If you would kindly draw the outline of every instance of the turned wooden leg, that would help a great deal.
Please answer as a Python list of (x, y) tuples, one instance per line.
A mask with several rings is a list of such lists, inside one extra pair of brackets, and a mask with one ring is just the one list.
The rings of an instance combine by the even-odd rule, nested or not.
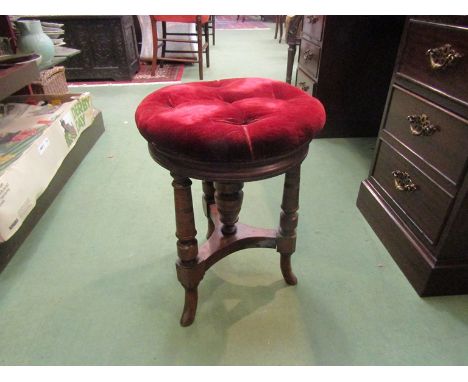
[(285, 173), (285, 178), (282, 203), (281, 207), (282, 211), (280, 217), (280, 226), (278, 230), (277, 241), (277, 250), (281, 255), (280, 265), (281, 267), (281, 271), (286, 282), (291, 285), (297, 284), (297, 279), (291, 268), (291, 255), (295, 252), (296, 236), (296, 229), (298, 222), (299, 195), (300, 175), (300, 165)]
[(235, 233), (237, 229), (236, 225), (241, 208), (243, 197), (243, 182), (234, 183), (214, 182), (215, 192), (215, 202), (220, 215), (220, 220), (223, 224), (221, 230), (224, 235), (231, 235)]
[(177, 251), (179, 259), (176, 264), (177, 274), (179, 280), (185, 289), (185, 303), (180, 323), (183, 327), (191, 324), (195, 317), (198, 297), (197, 288), (204, 274), (204, 268), (197, 262), (198, 248), (196, 237), (197, 232), (195, 228), (193, 209), (191, 190), (191, 179), (184, 177), (180, 177), (172, 173), (173, 180), (172, 184), (174, 191), (175, 210), (177, 245)]
[(215, 203), (214, 195), (215, 191), (214, 187), (213, 182), (203, 181), (202, 184), (204, 194), (202, 202), (205, 215), (208, 221), (208, 229), (206, 237), (208, 239), (212, 234), (214, 230), (215, 226), (210, 216), (210, 205)]

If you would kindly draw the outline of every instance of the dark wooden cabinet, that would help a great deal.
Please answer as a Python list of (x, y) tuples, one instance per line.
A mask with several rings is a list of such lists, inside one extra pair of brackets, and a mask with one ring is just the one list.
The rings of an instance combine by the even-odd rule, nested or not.
[(367, 220), (418, 293), (422, 296), (468, 293), (468, 88), (468, 17), (424, 17), (408, 17), (390, 88), (376, 148), (376, 155), (368, 177), (361, 185), (357, 205)]
[(327, 121), (325, 127), (318, 137), (360, 137), (377, 135), (396, 56), (405, 20), (404, 16), (304, 16), (296, 81), (296, 86), (301, 88), (320, 99), (324, 105), (327, 112)]
[(130, 80), (139, 69), (139, 59), (134, 22), (132, 16), (40, 16), (41, 21), (52, 21), (64, 24), (64, 40), (69, 47), (79, 49), (82, 53), (67, 60), (65, 64), (67, 80)]

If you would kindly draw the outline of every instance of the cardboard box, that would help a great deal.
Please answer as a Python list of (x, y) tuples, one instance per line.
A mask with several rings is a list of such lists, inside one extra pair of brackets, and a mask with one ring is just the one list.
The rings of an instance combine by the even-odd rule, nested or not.
[[(68, 153), (72, 150), (83, 131), (92, 124), (96, 113), (89, 93), (71, 94), (58, 96), (50, 95), (16, 96), (4, 100), (15, 112), (15, 108), (10, 105), (18, 105), (17, 109), (18, 113), (8, 121), (3, 120), (0, 129), (0, 242), (6, 241), (18, 230), (22, 223), (34, 207), (39, 196), (43, 193), (54, 176)], [(28, 106), (28, 103), (36, 103), (43, 100), (49, 103), (43, 107)]]

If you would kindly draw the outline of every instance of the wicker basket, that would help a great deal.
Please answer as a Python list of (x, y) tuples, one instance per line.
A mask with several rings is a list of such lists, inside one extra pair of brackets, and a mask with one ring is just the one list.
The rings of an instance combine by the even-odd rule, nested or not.
[(57, 95), (64, 94), (68, 93), (68, 88), (66, 79), (65, 74), (65, 68), (62, 66), (57, 66), (50, 69), (41, 71), (40, 74), (40, 80), (36, 81), (31, 84), (32, 88), (34, 94), (50, 94)]

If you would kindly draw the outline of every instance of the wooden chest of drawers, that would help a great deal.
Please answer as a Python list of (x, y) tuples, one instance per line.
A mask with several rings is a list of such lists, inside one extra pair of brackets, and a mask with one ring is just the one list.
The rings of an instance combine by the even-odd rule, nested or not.
[(415, 289), (422, 296), (468, 293), (468, 87), (468, 17), (425, 17), (408, 18), (399, 51), (376, 148), (376, 154), (368, 178), (362, 182), (357, 202), (358, 207)]
[(377, 135), (396, 56), (405, 18), (401, 16), (304, 16), (296, 79), (296, 86), (319, 98), (325, 106), (327, 113), (327, 121), (324, 129), (318, 137), (356, 137)]

